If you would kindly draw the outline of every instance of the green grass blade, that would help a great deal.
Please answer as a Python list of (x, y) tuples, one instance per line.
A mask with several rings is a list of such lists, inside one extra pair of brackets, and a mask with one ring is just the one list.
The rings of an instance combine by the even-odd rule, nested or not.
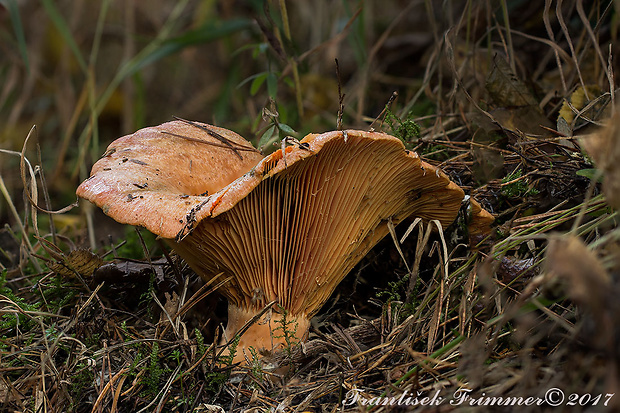
[(145, 67), (163, 58), (176, 53), (192, 45), (207, 43), (223, 37), (229, 36), (234, 33), (247, 28), (253, 23), (248, 19), (237, 19), (214, 24), (210, 22), (194, 30), (189, 31), (180, 36), (166, 40), (161, 45), (139, 59), (132, 62), (127, 75), (131, 75)]
[(13, 27), (17, 41), (18, 48), (24, 62), (27, 72), (30, 71), (28, 55), (25, 38), (24, 32), (19, 11), (16, 0), (0, 0), (0, 4), (9, 10), (10, 18), (12, 22)]
[(54, 25), (60, 33), (74, 55), (80, 67), (85, 74), (87, 71), (87, 66), (83, 56), (82, 55), (72, 34), (67, 23), (60, 13), (53, 1), (49, 0), (42, 0), (42, 3)]

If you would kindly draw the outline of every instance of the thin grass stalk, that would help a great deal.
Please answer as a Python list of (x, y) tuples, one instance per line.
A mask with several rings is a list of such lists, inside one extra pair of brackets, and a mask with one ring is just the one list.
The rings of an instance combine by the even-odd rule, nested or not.
[(8, 10), (16, 38), (19, 51), (27, 73), (30, 74), (30, 65), (27, 44), (23, 27), (20, 15), (18, 2), (13, 0), (0, 0), (0, 4)]
[(508, 56), (510, 65), (512, 72), (516, 74), (516, 67), (515, 60), (513, 43), (512, 38), (512, 33), (510, 27), (510, 22), (507, 3), (506, 4), (506, 0), (502, 0), (501, 3), (502, 10), (505, 27), (508, 51)]
[[(299, 118), (303, 120), (304, 110), (302, 98), (302, 91), (297, 62), (294, 57), (289, 57), (288, 59), (292, 69), (293, 76), (295, 87), (295, 95)], [(286, 4), (286, 0), (279, 0), (279, 5), (282, 18), (284, 33), (285, 37), (290, 44), (292, 40)]]
[(405, 265), (408, 274), (411, 274), (411, 270), (405, 258), (402, 250), (395, 231), (395, 227), (391, 219), (392, 218), (390, 218), (387, 223), (388, 228), (390, 235), (397, 250), (402, 260)]
[[(58, 242), (54, 220), (51, 211), (51, 201), (44, 173), (42, 167), (39, 170), (39, 175), (41, 180), (42, 188), (43, 195), (49, 221), (50, 232), (52, 235), (52, 243), (57, 246)], [(43, 165), (40, 146), (41, 145), (37, 144), (37, 152), (38, 160), (39, 164)]]
[(8, 205), (10, 211), (13, 216), (22, 236), (22, 242), (24, 242), (29, 252), (28, 256), (30, 260), (36, 271), (40, 273), (42, 272), (42, 268), (34, 255), (34, 249), (29, 239), (29, 237), (10, 195), (2, 177), (0, 173), (0, 192), (4, 197)]
[(68, 124), (66, 129), (64, 132), (62, 142), (58, 151), (56, 165), (52, 174), (51, 180), (52, 184), (58, 180), (63, 173), (63, 167), (65, 162), (65, 158), (74, 132), (81, 115), (86, 105), (88, 97), (88, 91), (86, 87), (83, 87), (81, 91), (78, 99)]
[[(611, 66), (607, 66), (606, 61), (601, 50), (600, 43), (597, 38), (599, 25), (603, 16), (607, 14), (613, 6), (612, 7), (612, 2), (609, 2), (603, 13), (599, 14), (599, 18), (594, 29), (590, 26), (590, 21), (583, 8), (583, 0), (577, 0), (576, 5), (576, 9), (579, 16), (589, 37), (586, 45), (582, 51), (582, 57), (587, 51), (591, 43), (594, 47), (597, 56), (600, 62), (600, 66), (605, 73), (611, 90), (614, 89), (613, 76)], [(595, 13), (596, 7), (592, 7), (591, 14)], [(587, 97), (587, 90), (584, 90)], [(611, 57), (611, 50), (610, 55)], [(613, 98), (612, 103), (613, 105)]]
[[(123, 51), (123, 60), (128, 61), (135, 55), (136, 43), (135, 39), (136, 11), (136, 0), (126, 0), (124, 10), (124, 22)], [(122, 82), (123, 92), (123, 114), (122, 127), (124, 132), (128, 133), (134, 129), (134, 126), (141, 122), (136, 122), (135, 115), (135, 109), (136, 105), (134, 101), (136, 93), (133, 79), (128, 77)]]
[[(507, 250), (512, 249), (520, 245), (523, 241), (532, 237), (549, 231), (561, 224), (571, 219), (575, 219), (582, 207), (582, 203), (567, 210), (563, 211), (556, 216), (551, 216), (547, 219), (539, 223), (534, 224), (529, 227), (525, 228), (514, 234), (495, 244), (493, 248), (493, 253), (500, 255)], [(603, 200), (603, 197), (600, 195), (592, 199), (591, 204), (585, 208), (583, 214), (591, 213), (603, 208), (607, 207)]]
[[(556, 44), (555, 37), (551, 25), (549, 18), (550, 11), (552, 0), (545, 0), (545, 4), (543, 12), (543, 20), (547, 34), (549, 38), (552, 43)], [(556, 63), (560, 77), (561, 81), (563, 94), (565, 95), (568, 93), (568, 89), (564, 75), (564, 72), (560, 58), (557, 48), (552, 48), (555, 57)]]
[(99, 13), (89, 60), (89, 65), (87, 73), (88, 100), (90, 112), (90, 118), (92, 134), (91, 157), (96, 160), (100, 153), (99, 146), (99, 137), (98, 118), (99, 114), (94, 110), (95, 108), (97, 97), (96, 85), (95, 66), (97, 61), (99, 49), (103, 32), (104, 24), (110, 2), (110, 0), (105, 0), (101, 3), (101, 7)]
[(150, 403), (135, 413), (141, 413), (146, 411), (152, 406), (153, 406), (158, 399), (160, 400), (158, 403), (157, 409), (155, 409), (155, 412), (160, 412), (162, 407), (161, 404), (165, 399), (165, 394), (169, 392), (172, 383), (174, 379), (178, 374), (182, 366), (182, 363), (180, 363), (175, 370), (169, 377), (165, 385), (164, 386)]
[[(431, 359), (436, 359), (447, 354), (456, 348), (465, 338), (463, 335), (459, 335), (448, 343), (439, 349), (432, 353), (429, 357)], [(403, 383), (408, 380), (419, 371), (420, 367), (418, 364), (411, 369), (405, 373), (402, 377), (392, 384), (393, 387), (397, 387)], [(385, 390), (379, 397), (383, 398), (386, 394)], [(428, 365), (430, 364), (428, 361), (424, 363)]]
[(586, 91), (586, 95), (587, 97), (587, 92), (577, 57), (576, 53), (571, 36), (563, 16), (562, 12), (562, 8), (563, 0), (557, 0), (556, 7), (556, 16), (569, 47), (570, 52), (572, 61), (580, 82), (581, 87)]
[[(95, 115), (98, 117), (105, 107), (112, 95), (125, 78), (131, 75), (141, 68), (145, 63), (147, 58), (156, 50), (157, 50), (170, 35), (187, 4), (189, 0), (184, 0), (177, 2), (169, 17), (159, 31), (157, 37), (140, 51), (136, 56), (129, 61), (124, 63), (104, 91), (98, 98), (94, 107)], [(85, 178), (87, 174), (84, 168), (84, 161), (88, 145), (84, 145), (91, 131), (92, 125), (90, 121), (82, 131), (78, 140), (79, 153), (76, 164), (71, 175), (74, 180), (80, 171)], [(96, 154), (95, 159), (97, 158), (98, 154)]]
[(50, 0), (41, 0), (42, 3), (50, 19), (71, 51), (75, 58), (83, 73), (86, 74), (87, 70), (87, 64), (75, 40), (67, 23), (56, 6), (54, 1)]

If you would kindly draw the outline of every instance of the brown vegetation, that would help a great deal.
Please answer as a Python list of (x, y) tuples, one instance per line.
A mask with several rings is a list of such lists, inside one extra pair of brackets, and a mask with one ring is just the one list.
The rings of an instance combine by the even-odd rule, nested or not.
[[(411, 396), (444, 398), (437, 410), (507, 411), (505, 406), (456, 406), (448, 400), (466, 389), (480, 404), (531, 397), (547, 403), (513, 409), (543, 411), (564, 391), (563, 405), (612, 411), (618, 404), (618, 277), (620, 267), (617, 220), (617, 107), (618, 3), (608, 0), (524, 2), (434, 1), (299, 1), (204, 2), (180, 1), (4, 1), (0, 2), (0, 160), (0, 321), (0, 410), (25, 412), (254, 411), (394, 411), (395, 406), (364, 406), (360, 401)], [(278, 353), (256, 354), (243, 366), (232, 363), (235, 346), (219, 346), (227, 307), (216, 291), (229, 280), (222, 276), (204, 284), (169, 248), (145, 230), (121, 227), (85, 202), (71, 209), (76, 188), (112, 140), (146, 126), (161, 124), (175, 116), (197, 120), (234, 130), (268, 153), (279, 147), (282, 138), (343, 128), (382, 130), (396, 136), (429, 163), (441, 169), (468, 194), (455, 223), (447, 228), (410, 220), (400, 224), (351, 271), (312, 322), (308, 343), (300, 345), (293, 325), (280, 321), (286, 349)], [(476, 201), (495, 216), (491, 237), (468, 220), (478, 207)], [(426, 411), (420, 405), (398, 407), (403, 411)]]

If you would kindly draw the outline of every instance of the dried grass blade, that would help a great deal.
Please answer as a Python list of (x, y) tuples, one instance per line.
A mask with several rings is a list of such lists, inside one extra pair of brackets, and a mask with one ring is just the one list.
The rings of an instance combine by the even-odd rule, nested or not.
[(439, 254), (443, 262), (441, 274), (441, 278), (439, 282), (439, 294), (435, 302), (435, 306), (429, 329), (427, 350), (430, 354), (434, 346), (440, 323), (441, 314), (443, 309), (443, 305), (445, 289), (445, 284), (448, 277), (448, 256), (447, 247), (441, 223), (437, 220), (430, 221), (437, 226), (441, 241), (442, 241), (442, 253)]
[(205, 132), (211, 136), (215, 138), (224, 144), (228, 148), (232, 150), (240, 159), (243, 159), (241, 155), (238, 152), (239, 149), (243, 148), (250, 151), (259, 152), (256, 149), (241, 145), (234, 142), (228, 139), (211, 129), (207, 127), (196, 122), (191, 121), (177, 117), (173, 117), (177, 120), (181, 121), (197, 128)]
[(166, 308), (161, 302), (158, 298), (154, 291), (151, 291), (151, 295), (154, 300), (168, 320), (169, 324), (173, 328), (175, 335), (178, 339), (180, 338), (179, 333), (179, 331), (177, 327), (177, 324), (173, 322), (173, 319)]
[(255, 315), (249, 320), (236, 332), (234, 336), (229, 338), (227, 337), (227, 341), (223, 348), (218, 352), (217, 357), (218, 359), (222, 353), (231, 343), (236, 337), (240, 337), (255, 323), (276, 304), (275, 300), (265, 305), (265, 306), (260, 312)]
[(429, 326), (427, 345), (427, 352), (430, 353), (434, 347), (439, 327), (440, 321), (443, 305), (443, 280), (442, 280), (439, 287), (440, 289), (439, 297), (436, 298), (433, 312)]
[(118, 411), (118, 402), (120, 398), (124, 382), (127, 379), (128, 375), (124, 375), (120, 377), (119, 382), (113, 396), (111, 411), (111, 413), (114, 413)]
[[(592, 28), (589, 20), (584, 10), (583, 5), (583, 0), (578, 0), (576, 3), (576, 9), (579, 16), (588, 34), (593, 45), (602, 67), (606, 74), (610, 85), (610, 89), (614, 89), (613, 77), (610, 72), (607, 68), (606, 62), (601, 50), (600, 45)], [(610, 1), (605, 10), (603, 11), (603, 15), (607, 13), (609, 9), (612, 5)], [(587, 89), (586, 92), (587, 95)]]
[(184, 372), (184, 374), (188, 374), (200, 365), (211, 351), (215, 345), (215, 343), (212, 343), (205, 351), (199, 359)]
[[(167, 401), (166, 394), (170, 392), (170, 388), (175, 380), (179, 375), (183, 363), (181, 361), (177, 367), (174, 372), (170, 375), (165, 385), (158, 395), (158, 398), (161, 394), (160, 400), (155, 411), (159, 412), (163, 411), (163, 404)], [(148, 406), (140, 411), (145, 411)]]
[(410, 234), (421, 221), (421, 218), (417, 217), (419, 218), (415, 218), (415, 219), (411, 225), (408, 228), (403, 236), (401, 237), (400, 242), (402, 244)]
[[(101, 409), (99, 405), (103, 403), (103, 400), (110, 390), (111, 390), (114, 383), (118, 378), (126, 378), (125, 373), (130, 370), (126, 367), (120, 370), (120, 371), (110, 378), (110, 379), (99, 394), (90, 412), (94, 412)], [(114, 394), (118, 393), (118, 390), (123, 387), (119, 386)]]
[(406, 302), (411, 302), (411, 296), (415, 289), (416, 284), (422, 257), (424, 249), (428, 242), (431, 232), (431, 227), (432, 226), (428, 225), (423, 237), (423, 225), (424, 224), (420, 223), (419, 227), (414, 264), (412, 270), (410, 274), (409, 284), (407, 288), (406, 297)]
[(395, 231), (395, 227), (391, 219), (392, 218), (390, 218), (387, 223), (388, 228), (393, 241), (396, 248), (406, 267), (408, 273), (412, 273), (402, 251)]
[[(31, 164), (25, 156), (26, 148), (31, 135), (36, 129), (36, 125), (32, 127), (24, 141), (21, 153), (7, 150), (0, 150), (2, 153), (13, 154), (20, 157), (20, 176), (29, 202), (34, 208), (40, 212), (48, 214), (61, 214), (69, 211), (78, 205), (77, 201), (74, 203), (57, 211), (53, 211), (47, 210), (39, 206), (37, 201), (38, 195), (38, 189), (36, 183), (36, 173)], [(31, 180), (30, 185), (30, 190), (27, 189), (28, 185), (26, 177), (26, 164), (28, 167), (28, 171)], [(35, 231), (39, 231), (36, 223), (36, 217), (33, 217), (33, 224)]]
[(305, 412), (309, 408), (310, 404), (322, 395), (329, 394), (333, 392), (337, 389), (338, 383), (336, 383), (334, 379), (329, 380), (324, 380), (321, 384), (311, 391), (301, 403), (294, 409), (293, 413), (301, 412)]
[(565, 37), (571, 53), (571, 59), (573, 63), (577, 73), (580, 81), (580, 85), (585, 89), (585, 84), (579, 65), (576, 54), (570, 34), (562, 13), (563, 0), (558, 0), (556, 4), (556, 16)]
[(17, 210), (11, 198), (7, 188), (1, 175), (0, 176), (0, 191), (4, 197), (15, 220), (17, 224), (22, 235), (22, 242), (24, 242), (29, 252), (29, 257), (31, 261), (37, 272), (42, 272), (42, 268), (34, 255), (35, 254), (34, 249), (29, 239), (28, 235)]
[(552, 30), (549, 18), (551, 5), (552, 0), (545, 0), (545, 4), (543, 14), (543, 21), (548, 35), (550, 39), (550, 43), (552, 47), (559, 73), (561, 81), (564, 94), (568, 94), (568, 89), (566, 83), (560, 58), (560, 51), (564, 52), (557, 44), (555, 40), (553, 30)]
[[(456, 348), (466, 337), (461, 335), (457, 337), (439, 349), (432, 353), (429, 357), (430, 360), (436, 359), (448, 353)], [(421, 366), (420, 365), (416, 365), (393, 384), (394, 387), (397, 387), (406, 381), (410, 378), (417, 373)], [(387, 393), (383, 392), (380, 397), (384, 397)]]
[(184, 305), (180, 308), (175, 316), (175, 319), (179, 318), (192, 308), (195, 304), (199, 302), (204, 298), (212, 293), (231, 280), (233, 276), (229, 276), (222, 280), (210, 289), (208, 291), (204, 291), (216, 280), (224, 273), (221, 273), (216, 276), (203, 285), (195, 294), (186, 301)]
[(444, 265), (444, 270), (443, 275), (444, 279), (448, 279), (448, 254), (447, 245), (445, 240), (444, 233), (441, 223), (437, 220), (432, 220), (431, 222), (435, 224), (437, 226), (441, 241), (442, 241), (442, 246)]
[[(470, 319), (471, 315), (471, 311), (472, 305), (471, 301), (475, 286), (475, 281), (477, 277), (476, 270), (475, 266), (469, 273), (463, 289), (463, 295), (461, 299), (459, 311), (459, 333), (464, 336), (466, 329), (466, 325)], [(469, 323), (470, 329), (471, 327), (471, 323)]]
[[(219, 144), (215, 142), (210, 142), (199, 139), (178, 134), (166, 131), (159, 131), (163, 134), (172, 136), (199, 143), (229, 149), (229, 145)], [(251, 151), (256, 152), (255, 148), (249, 148), (238, 146), (234, 149), (241, 151)]]

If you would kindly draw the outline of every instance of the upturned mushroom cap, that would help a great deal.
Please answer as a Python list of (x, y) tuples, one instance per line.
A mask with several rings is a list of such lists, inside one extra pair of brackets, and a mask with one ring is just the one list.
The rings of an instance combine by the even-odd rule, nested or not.
[[(305, 338), (310, 318), (330, 296), (336, 286), (372, 247), (388, 233), (388, 221), (395, 225), (411, 215), (426, 221), (436, 219), (445, 227), (456, 218), (464, 192), (440, 170), (419, 159), (416, 153), (407, 151), (400, 140), (387, 134), (352, 130), (307, 135), (298, 145), (277, 151), (260, 160), (254, 152), (242, 152), (243, 161), (229, 148), (215, 147), (161, 133), (169, 130), (203, 139), (208, 137), (186, 125), (172, 122), (156, 128), (148, 128), (114, 142), (106, 154), (93, 168), (93, 176), (79, 187), (77, 194), (92, 201), (117, 221), (142, 226), (167, 239), (179, 255), (206, 281), (223, 272), (232, 279), (221, 291), (229, 300), (229, 337), (269, 302), (274, 301), (299, 323), (298, 338)], [(270, 349), (269, 327), (259, 323), (242, 337), (241, 347), (252, 345)], [(251, 147), (234, 133), (206, 125), (245, 148)]]
[(263, 156), (248, 142), (237, 134), (226, 129), (200, 123), (183, 121), (173, 121), (154, 127), (145, 128), (111, 142), (102, 158), (92, 167), (91, 176), (78, 187), (76, 195), (89, 200), (101, 208), (108, 215), (120, 223), (141, 226), (164, 238), (173, 238), (184, 226), (184, 216), (192, 207), (204, 201), (206, 195), (215, 193), (251, 169)]

